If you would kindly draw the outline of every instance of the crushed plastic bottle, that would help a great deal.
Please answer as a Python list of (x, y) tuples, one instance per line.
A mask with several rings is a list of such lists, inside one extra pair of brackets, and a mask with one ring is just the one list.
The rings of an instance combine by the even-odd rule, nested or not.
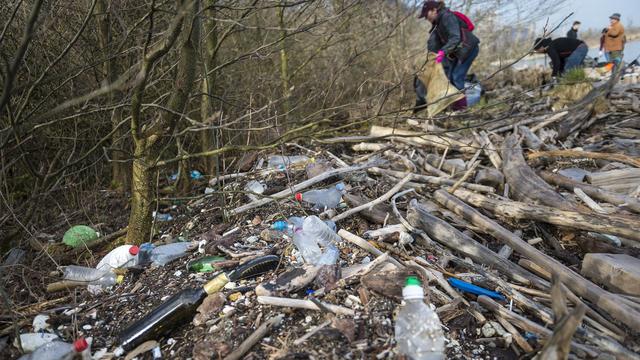
[(313, 209), (317, 211), (335, 208), (340, 204), (343, 191), (344, 191), (345, 187), (344, 183), (338, 183), (337, 185), (325, 189), (311, 190), (304, 193), (296, 193), (295, 199), (299, 201), (303, 201), (313, 205)]
[(395, 327), (395, 338), (398, 345), (399, 352), (414, 360), (436, 360), (445, 359), (445, 339), (440, 320), (434, 310), (423, 302), (424, 294), (421, 284), (417, 277), (413, 276), (409, 276), (406, 281), (403, 291), (403, 296), (404, 300), (399, 309)]
[[(46, 344), (54, 341), (59, 340), (59, 336), (55, 334), (47, 333), (24, 333), (20, 335), (20, 342), (22, 349), (24, 353), (30, 353), (34, 351), (40, 347)], [(17, 348), (19, 345), (16, 338), (14, 344)]]
[(188, 251), (197, 247), (197, 243), (191, 242), (178, 242), (176, 243), (168, 244), (155, 247), (151, 250), (149, 258), (150, 262), (158, 265), (163, 266), (172, 261), (186, 255)]
[(481, 99), (482, 91), (482, 86), (478, 83), (465, 82), (465, 93), (467, 100), (467, 106), (471, 107), (479, 103)]
[(96, 269), (101, 270), (111, 270), (113, 269), (130, 267), (136, 265), (137, 261), (137, 256), (139, 252), (139, 247), (135, 245), (123, 245), (114, 249), (104, 256), (101, 261), (97, 264)]
[(173, 217), (168, 213), (159, 213), (155, 211), (153, 213), (153, 217), (154, 217), (156, 221), (161, 222), (172, 221), (173, 219)]
[(298, 229), (293, 236), (293, 242), (300, 253), (305, 263), (316, 265), (331, 265), (335, 264), (339, 256), (339, 251), (335, 244), (341, 240), (331, 229), (327, 224), (315, 216), (305, 218), (302, 229)]
[(289, 156), (273, 155), (269, 156), (268, 163), (268, 167), (272, 169), (284, 170), (288, 167), (307, 163), (312, 160), (308, 157), (303, 155), (293, 156)]
[(250, 193), (246, 195), (253, 201), (255, 201), (259, 198), (254, 194), (262, 194), (266, 191), (266, 186), (262, 183), (256, 180), (252, 180), (248, 182), (247, 183), (244, 189)]
[(62, 360), (75, 359), (79, 353), (81, 359), (91, 359), (91, 356), (88, 342), (84, 338), (80, 338), (72, 344), (60, 341), (55, 341), (44, 344), (31, 353), (22, 356), (18, 360), (39, 360), (43, 359), (52, 360)]
[(187, 266), (190, 271), (204, 273), (212, 272), (217, 270), (215, 263), (227, 260), (223, 257), (219, 256), (207, 256), (190, 262)]
[(74, 265), (69, 265), (64, 268), (63, 273), (63, 279), (68, 280), (82, 282), (92, 285), (98, 285), (102, 287), (106, 287), (114, 285), (117, 283), (117, 277), (115, 273), (109, 270), (100, 270), (92, 268)]
[(325, 246), (333, 242), (337, 243), (341, 243), (341, 238), (337, 235), (335, 231), (336, 227), (335, 222), (329, 221), (323, 221), (315, 215), (305, 217), (303, 225), (303, 231), (311, 237), (315, 239), (320, 245)]

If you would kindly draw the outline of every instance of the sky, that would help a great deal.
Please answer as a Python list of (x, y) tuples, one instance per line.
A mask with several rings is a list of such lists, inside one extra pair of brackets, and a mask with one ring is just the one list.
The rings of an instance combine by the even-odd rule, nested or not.
[[(575, 12), (573, 16), (567, 20), (560, 30), (568, 30), (572, 23), (577, 20), (582, 23), (582, 29), (586, 29), (591, 28), (600, 30), (609, 24), (609, 16), (616, 12), (622, 14), (621, 21), (623, 25), (627, 25), (631, 23), (636, 26), (640, 26), (640, 0), (566, 0), (566, 4), (559, 10), (554, 15), (550, 16), (550, 24), (555, 25), (571, 12)], [(547, 20), (543, 20), (537, 24), (541, 28)]]

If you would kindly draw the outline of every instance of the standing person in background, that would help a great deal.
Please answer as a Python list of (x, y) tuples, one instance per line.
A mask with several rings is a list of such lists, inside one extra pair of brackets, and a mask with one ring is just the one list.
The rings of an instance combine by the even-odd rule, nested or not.
[(619, 66), (623, 58), (624, 40), (625, 39), (624, 28), (620, 22), (621, 15), (619, 13), (615, 13), (610, 16), (610, 26), (603, 30), (604, 41), (603, 42), (603, 47), (608, 61), (613, 62), (615, 67)]
[[(480, 40), (472, 33), (474, 27), (470, 20), (463, 14), (449, 10), (442, 1), (425, 1), (419, 18), (424, 18), (432, 24), (427, 48), (431, 52), (437, 53), (436, 62), (442, 63), (450, 82), (459, 90), (463, 90), (466, 76), (474, 60), (478, 56)], [(464, 110), (467, 106), (466, 96), (452, 105), (452, 110)]]
[(579, 21), (575, 21), (572, 26), (570, 30), (568, 31), (566, 36), (567, 38), (578, 39), (578, 31), (581, 24), (581, 22)]

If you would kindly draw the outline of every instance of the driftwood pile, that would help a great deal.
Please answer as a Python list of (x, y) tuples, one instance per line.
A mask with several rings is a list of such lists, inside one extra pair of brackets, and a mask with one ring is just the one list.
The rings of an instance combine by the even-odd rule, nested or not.
[[(426, 281), (430, 297), (445, 325), (465, 312), (474, 317), (478, 326), (492, 326), (510, 338), (507, 343), (517, 355), (537, 353), (543, 359), (575, 357), (590, 358), (608, 355), (617, 359), (639, 359), (640, 309), (639, 275), (640, 233), (640, 160), (637, 156), (640, 116), (635, 102), (614, 100), (626, 97), (637, 99), (638, 89), (613, 90), (614, 111), (595, 116), (592, 102), (612, 94), (612, 85), (593, 90), (576, 108), (525, 119), (521, 117), (462, 132), (451, 132), (413, 119), (400, 128), (373, 126), (369, 136), (334, 139), (338, 142), (354, 142), (351, 155), (345, 154), (339, 158), (328, 152), (338, 167), (269, 197), (231, 210), (236, 215), (283, 198), (335, 175), (366, 171), (366, 175), (348, 183), (349, 193), (343, 197), (350, 209), (340, 211), (328, 210), (321, 215), (338, 223), (340, 235), (346, 243), (371, 253), (377, 259), (359, 269), (343, 269), (342, 280), (325, 290), (361, 282), (367, 288), (370, 273), (375, 272), (391, 286), (384, 273), (401, 270), (417, 273)], [(483, 295), (477, 297), (456, 291), (447, 281), (448, 276), (466, 279), (503, 294), (507, 300), (501, 303)], [(313, 302), (273, 297), (265, 289), (258, 301), (263, 304), (316, 308)], [(351, 221), (356, 216), (368, 220), (370, 230), (356, 235)], [(362, 196), (363, 190), (385, 184), (388, 190), (373, 197)], [(297, 286), (281, 289), (291, 292), (311, 282), (316, 275), (308, 273)], [(350, 309), (334, 306), (332, 313), (347, 315), (354, 314)], [(598, 129), (594, 136), (589, 129)], [(566, 148), (579, 143), (580, 147)]]

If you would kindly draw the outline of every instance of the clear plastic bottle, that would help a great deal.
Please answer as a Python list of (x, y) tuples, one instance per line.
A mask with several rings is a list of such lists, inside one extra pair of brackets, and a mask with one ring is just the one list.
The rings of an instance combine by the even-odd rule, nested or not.
[(281, 220), (277, 221), (272, 224), (271, 229), (278, 231), (287, 232), (292, 236), (297, 229), (302, 229), (303, 225), (304, 219), (303, 217), (290, 217), (286, 222)]
[(403, 291), (403, 296), (404, 300), (400, 307), (396, 321), (395, 328), (395, 338), (398, 345), (399, 352), (414, 360), (438, 360), (445, 359), (445, 339), (440, 320), (435, 312), (429, 306), (424, 303), (424, 293), (421, 284), (417, 277), (413, 276), (409, 276), (406, 281)]
[(74, 265), (69, 265), (64, 268), (63, 272), (63, 276), (65, 280), (84, 282), (91, 285), (99, 285), (105, 287), (115, 285), (117, 281), (117, 277), (116, 274), (109, 270), (100, 270), (92, 268)]
[(139, 266), (145, 266), (151, 263), (151, 256), (152, 252), (155, 247), (152, 243), (144, 243), (140, 245), (139, 250), (137, 262), (138, 267)]
[(306, 156), (302, 155), (294, 156), (289, 156), (273, 155), (269, 156), (268, 163), (268, 167), (274, 169), (283, 170), (288, 167), (295, 165), (302, 164), (309, 162), (310, 158)]
[[(30, 353), (34, 351), (40, 347), (48, 343), (55, 341), (59, 341), (59, 335), (43, 332), (40, 333), (26, 333), (20, 334), (20, 342), (22, 349), (25, 353)], [(15, 345), (18, 348), (18, 343), (16, 338)]]
[(248, 182), (247, 182), (244, 189), (249, 192), (251, 192), (246, 195), (253, 201), (255, 201), (259, 199), (255, 194), (263, 194), (266, 188), (264, 184), (256, 180), (252, 180)]
[(190, 249), (197, 247), (197, 243), (195, 244), (192, 242), (178, 242), (176, 243), (168, 244), (155, 247), (151, 251), (150, 259), (153, 263), (158, 265), (163, 266), (172, 261), (186, 255)]
[(80, 338), (72, 344), (60, 341), (56, 341), (50, 342), (41, 346), (31, 353), (22, 356), (18, 360), (39, 360), (43, 359), (52, 360), (68, 360), (75, 359), (78, 354), (80, 354), (82, 359), (91, 359), (91, 356), (88, 343), (84, 338)]
[(295, 196), (296, 200), (306, 202), (314, 205), (313, 210), (320, 210), (336, 208), (340, 204), (343, 191), (344, 191), (345, 187), (343, 183), (339, 183), (333, 187), (325, 188), (327, 189), (312, 190), (302, 193), (297, 193)]
[(300, 253), (305, 263), (310, 264), (318, 264), (319, 259), (322, 255), (322, 251), (319, 246), (316, 240), (311, 237), (301, 230), (297, 230), (293, 236), (293, 242), (296, 247)]
[(323, 221), (315, 215), (305, 217), (303, 225), (303, 230), (307, 235), (311, 237), (317, 241), (320, 245), (325, 246), (333, 242), (337, 243), (341, 242), (341, 238), (336, 234), (335, 230), (330, 227), (332, 224), (335, 228), (335, 223), (330, 221), (329, 223)]
[(120, 268), (124, 268), (128, 267), (133, 266), (137, 263), (137, 256), (139, 252), (139, 247), (135, 245), (123, 245), (116, 248), (111, 251), (101, 259), (101, 261), (97, 264), (96, 269), (101, 270), (110, 270)]

